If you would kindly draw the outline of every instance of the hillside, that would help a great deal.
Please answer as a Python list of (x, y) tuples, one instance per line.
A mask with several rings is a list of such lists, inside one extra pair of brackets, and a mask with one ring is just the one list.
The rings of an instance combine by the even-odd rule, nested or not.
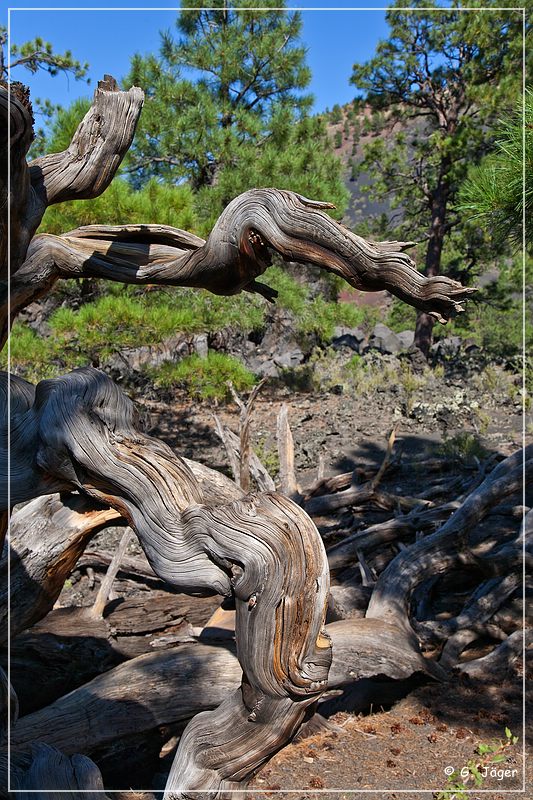
[(355, 174), (353, 168), (360, 160), (364, 145), (378, 135), (372, 126), (370, 108), (366, 107), (358, 108), (351, 102), (341, 107), (336, 105), (333, 110), (327, 114), (327, 125), (328, 135), (333, 144), (335, 153), (341, 160), (344, 170), (344, 183), (350, 195), (349, 205), (346, 214), (345, 222), (356, 229), (361, 223), (385, 214), (394, 222), (394, 214), (388, 202), (374, 202), (363, 188), (371, 181), (367, 173)]

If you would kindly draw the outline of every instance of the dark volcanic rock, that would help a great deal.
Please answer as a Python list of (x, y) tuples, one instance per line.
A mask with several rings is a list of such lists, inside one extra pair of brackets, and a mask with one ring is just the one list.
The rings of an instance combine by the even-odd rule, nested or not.
[(441, 339), (433, 344), (430, 351), (435, 358), (449, 358), (457, 355), (462, 345), (462, 339), (458, 336), (453, 336)]
[(403, 347), (397, 335), (392, 330), (382, 323), (378, 323), (374, 328), (368, 342), (369, 349), (375, 349), (384, 354), (397, 354)]
[(365, 333), (359, 328), (350, 328), (339, 326), (334, 329), (334, 335), (331, 341), (332, 347), (337, 350), (346, 347), (358, 353), (360, 352), (363, 347), (366, 340)]
[(400, 342), (401, 350), (409, 350), (413, 346), (414, 342), (414, 331), (406, 330), (396, 334), (397, 338)]
[(298, 346), (280, 354), (274, 354), (273, 361), (276, 366), (283, 368), (294, 368), (303, 362), (305, 357), (303, 351)]

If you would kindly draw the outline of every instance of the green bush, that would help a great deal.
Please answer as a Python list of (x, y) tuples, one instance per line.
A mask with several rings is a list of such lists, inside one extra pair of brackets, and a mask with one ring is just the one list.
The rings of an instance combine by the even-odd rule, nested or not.
[(216, 352), (209, 352), (206, 358), (195, 355), (189, 356), (178, 362), (166, 362), (156, 369), (150, 370), (150, 374), (156, 385), (166, 389), (175, 388), (180, 388), (185, 390), (193, 397), (204, 400), (215, 399), (220, 400), (229, 398), (229, 392), (227, 382), (231, 381), (235, 389), (239, 392), (251, 389), (256, 381), (255, 376), (244, 367), (236, 358)]
[[(24, 323), (15, 322), (11, 331), (10, 340), (11, 368), (16, 374), (20, 374), (31, 382), (37, 382), (42, 379), (53, 377), (61, 372), (54, 360), (57, 354), (52, 340), (41, 337)], [(0, 355), (0, 367), (6, 371), (8, 367), (8, 348), (4, 347)]]
[(288, 274), (282, 268), (273, 266), (265, 273), (262, 280), (278, 292), (277, 305), (293, 313), (295, 317), (295, 333), (303, 335), (315, 334), (320, 340), (325, 342), (330, 340), (335, 326), (342, 325), (349, 327), (358, 327), (371, 328), (377, 320), (378, 312), (373, 308), (341, 302), (327, 301), (319, 295), (311, 300), (309, 287), (298, 282)]
[(162, 290), (134, 290), (120, 287), (121, 291), (105, 295), (95, 302), (85, 304), (75, 311), (71, 308), (63, 307), (54, 312), (49, 320), (52, 335), (63, 352), (67, 367), (79, 358), (102, 359), (123, 348), (157, 344), (177, 332), (192, 333), (217, 330), (227, 325), (252, 331), (262, 324), (264, 300), (253, 300), (244, 295), (237, 298), (220, 297), (190, 289)]
[(407, 330), (414, 331), (416, 323), (417, 310), (396, 298), (394, 298), (384, 323), (393, 331), (397, 333)]
[(122, 177), (116, 177), (102, 195), (92, 200), (73, 200), (48, 207), (38, 231), (59, 235), (80, 226), (99, 224), (111, 225), (115, 224), (154, 223), (163, 224), (193, 232), (198, 229), (193, 193), (189, 185), (173, 186), (163, 185), (152, 179), (142, 189), (135, 191)]

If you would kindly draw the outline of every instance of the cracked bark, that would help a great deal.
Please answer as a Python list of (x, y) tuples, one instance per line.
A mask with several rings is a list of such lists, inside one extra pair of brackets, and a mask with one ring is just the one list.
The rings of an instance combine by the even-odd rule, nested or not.
[[(304, 511), (284, 496), (271, 492), (226, 500), (204, 491), (189, 466), (165, 445), (140, 433), (132, 405), (102, 373), (87, 368), (33, 387), (18, 378), (11, 381), (11, 504), (53, 493), (74, 490), (100, 504), (96, 509), (73, 508), (70, 557), (74, 559), (88, 537), (113, 509), (133, 527), (156, 574), (186, 593), (217, 593), (235, 597), (237, 654), (243, 673), (241, 686), (215, 710), (196, 716), (183, 735), (165, 794), (167, 799), (210, 792), (221, 798), (229, 789), (240, 788), (274, 752), (290, 740), (327, 685), (332, 646), (323, 629), (329, 582), (326, 555), (316, 528)], [(340, 275), (352, 286), (364, 291), (387, 289), (406, 302), (444, 322), (462, 309), (461, 302), (471, 291), (444, 277), (424, 278), (404, 251), (404, 242), (369, 243), (330, 218), (325, 212), (331, 205), (278, 189), (253, 189), (232, 200), (205, 241), (189, 233), (161, 225), (88, 226), (59, 236), (35, 234), (48, 204), (98, 196), (109, 184), (132, 141), (144, 95), (138, 88), (120, 92), (114, 79), (107, 75), (98, 87), (91, 107), (66, 151), (26, 163), (34, 125), (28, 93), (20, 86), (0, 87), (0, 116), (10, 134), (11, 194), (7, 194), (6, 175), (1, 175), (0, 311), (3, 341), (17, 312), (48, 291), (60, 277), (94, 277), (139, 284), (153, 283), (205, 288), (215, 293), (231, 295), (246, 290), (273, 299), (274, 292), (256, 280), (266, 269), (274, 251), (288, 261), (313, 264)], [(19, 619), (40, 613), (58, 588), (54, 583), (28, 605)], [(8, 319), (7, 274), (11, 273), (11, 315)], [(8, 201), (11, 221), (10, 254), (7, 250)], [(6, 386), (0, 390), (0, 405), (7, 406)], [(7, 448), (5, 427), (0, 433), (0, 447)], [(4, 467), (1, 477), (5, 493), (8, 478)]]

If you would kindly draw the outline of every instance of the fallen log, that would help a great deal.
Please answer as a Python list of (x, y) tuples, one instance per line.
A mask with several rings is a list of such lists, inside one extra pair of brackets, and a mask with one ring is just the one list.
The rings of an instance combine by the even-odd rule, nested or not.
[[(10, 547), (5, 549), (0, 564), (0, 643), (6, 643), (8, 636), (8, 603), (11, 610), (11, 637), (15, 635), (46, 615), (53, 606), (63, 587), (64, 583), (90, 539), (99, 531), (111, 523), (120, 524), (121, 518), (118, 512), (86, 497), (76, 494), (52, 494), (31, 501), (18, 511), (14, 512), (11, 519)], [(9, 597), (7, 576), (10, 569), (10, 588)]]
[[(143, 554), (140, 556), (125, 556), (118, 571), (117, 576), (140, 582), (150, 581), (152, 586), (162, 588), (164, 584), (155, 574)], [(77, 569), (84, 570), (90, 567), (96, 570), (106, 571), (112, 559), (112, 555), (103, 551), (87, 550), (79, 557), (77, 564)]]
[(461, 629), (471, 629), (475, 626), (486, 623), (515, 591), (521, 585), (522, 577), (519, 573), (512, 573), (503, 578), (497, 577), (482, 582), (471, 595), (458, 615), (444, 620), (434, 620), (419, 622), (415, 620), (413, 624), (419, 638), (439, 641), (447, 639)]
[(526, 648), (530, 649), (533, 642), (533, 630), (517, 631), (512, 634), (489, 654), (481, 658), (457, 665), (457, 669), (473, 678), (485, 680), (497, 676), (501, 677), (513, 667), (519, 660)]
[[(88, 753), (111, 740), (190, 718), (199, 712), (214, 708), (240, 685), (241, 671), (233, 642), (226, 640), (224, 647), (205, 644), (186, 644), (176, 649), (144, 655), (128, 661), (103, 674), (38, 711), (20, 718), (12, 732), (12, 749), (26, 751), (34, 740), (44, 741), (68, 754), (80, 749)], [(331, 636), (334, 655), (328, 683), (328, 689), (339, 688), (365, 677), (381, 675), (399, 680), (419, 671), (440, 680), (447, 674), (435, 664), (427, 660), (400, 630), (378, 620), (346, 620), (328, 625), (326, 631)]]
[[(363, 467), (355, 467), (353, 471), (325, 478), (321, 477), (308, 487), (303, 488), (304, 499), (333, 493), (350, 487), (356, 480), (367, 481), (375, 477), (381, 467), (365, 466)], [(418, 469), (424, 474), (435, 471), (439, 472), (451, 470), (457, 468), (452, 459), (428, 459), (421, 461), (413, 461), (405, 462), (397, 455), (391, 459), (386, 465), (385, 473), (389, 473), (393, 470), (397, 471), (400, 467), (404, 470)]]
[(237, 609), (236, 637), (244, 684), (215, 710), (192, 721), (180, 743), (168, 784), (168, 793), (186, 797), (186, 790), (240, 788), (243, 781), (290, 739), (325, 689), (331, 656), (331, 644), (322, 632), (329, 582), (326, 556), (317, 530), (302, 510), (288, 499), (274, 493), (251, 496), (218, 506), (204, 504), (201, 488), (190, 469), (168, 447), (139, 432), (133, 405), (102, 372), (84, 368), (56, 380), (44, 381), (36, 387), (34, 405), (18, 417), (13, 475), (26, 478), (14, 483), (21, 501), (25, 492), (49, 491), (50, 477), (62, 488), (74, 489), (118, 510), (134, 529), (156, 574), (187, 593), (234, 595)]
[[(7, 642), (7, 611), (8, 607), (7, 574), (10, 569), (11, 637), (29, 627), (47, 614), (57, 600), (65, 582), (90, 540), (108, 525), (125, 525), (126, 521), (119, 511), (83, 494), (63, 492), (44, 496), (33, 500), (14, 512), (11, 519), (10, 548), (4, 551), (0, 563), (0, 644)], [(207, 503), (229, 502), (242, 496), (242, 492), (228, 477), (197, 462), (184, 460), (198, 482)], [(34, 387), (22, 380), (13, 396), (20, 401), (18, 408), (27, 411), (33, 399)], [(148, 572), (156, 577), (149, 563), (145, 561)]]
[(144, 96), (139, 88), (133, 87), (127, 92), (119, 91), (115, 79), (107, 75), (98, 84), (91, 107), (77, 129), (69, 146), (65, 151), (41, 157), (27, 164), (26, 157), (33, 138), (33, 115), (28, 91), (19, 83), (8, 95), (7, 86), (0, 87), (0, 117), (3, 129), (10, 132), (9, 154), (3, 141), (1, 151), (4, 165), (10, 159), (11, 190), (7, 198), (7, 175), (2, 176), (1, 193), (9, 203), (10, 236), (8, 236), (8, 202), (1, 203), (0, 232), (0, 280), (7, 280), (8, 268), (7, 242), (10, 241), (11, 275), (14, 275), (25, 259), (28, 247), (49, 205), (67, 200), (95, 198), (107, 188), (132, 141)]
[(77, 800), (81, 797), (87, 800), (110, 800), (105, 793), (101, 775), (96, 765), (86, 756), (76, 754), (68, 757), (49, 745), (39, 742), (31, 746), (31, 761), (11, 771), (10, 794), (13, 793), (17, 800), (55, 800), (59, 795), (66, 800)]
[(327, 549), (328, 561), (332, 572), (340, 570), (352, 563), (357, 554), (357, 550), (372, 551), (384, 544), (396, 541), (401, 537), (409, 537), (419, 531), (427, 531), (433, 529), (450, 516), (461, 505), (457, 502), (452, 502), (443, 505), (428, 509), (416, 507), (408, 513), (365, 528), (349, 535)]
[(401, 627), (410, 626), (408, 611), (411, 596), (415, 587), (429, 575), (443, 572), (460, 563), (477, 564), (479, 560), (470, 553), (469, 533), (471, 529), (481, 521), (490, 509), (522, 486), (522, 480), (533, 475), (533, 445), (513, 454), (499, 464), (475, 491), (471, 493), (461, 506), (440, 529), (400, 552), (380, 575), (373, 592), (366, 614), (370, 618), (379, 618)]
[(396, 495), (376, 490), (371, 483), (362, 487), (356, 486), (332, 494), (312, 497), (303, 504), (307, 513), (314, 516), (326, 515), (345, 507), (366, 504), (370, 504), (385, 510), (394, 510), (398, 508), (405, 510), (428, 507), (433, 505), (431, 501), (403, 495)]
[[(159, 591), (110, 602), (105, 608), (103, 618), (95, 619), (88, 608), (71, 607), (55, 609), (29, 630), (20, 634), (12, 641), (10, 653), (12, 681), (20, 699), (22, 713), (26, 714), (46, 705), (127, 659), (146, 653), (169, 648), (181, 642), (191, 641), (193, 627), (202, 626), (220, 603), (221, 597), (196, 598), (180, 594)], [(2, 655), (1, 662), (7, 664), (7, 656)], [(46, 673), (46, 682), (41, 678)]]
[(13, 725), (16, 721), (18, 717), (19, 711), (18, 697), (12, 685), (9, 681), (6, 672), (0, 667), (0, 744), (3, 744), (6, 738), (9, 725)]
[[(4, 343), (10, 321), (21, 309), (46, 292), (59, 277), (101, 277), (128, 283), (155, 283), (206, 288), (217, 294), (234, 294), (243, 290), (259, 292), (271, 300), (276, 293), (255, 279), (271, 264), (270, 249), (288, 261), (314, 264), (343, 277), (351, 286), (364, 291), (388, 290), (406, 302), (444, 322), (463, 309), (461, 303), (473, 291), (444, 276), (426, 277), (417, 271), (412, 260), (402, 251), (412, 243), (366, 241), (324, 214), (332, 204), (311, 200), (292, 192), (275, 189), (253, 189), (232, 200), (221, 215), (206, 242), (187, 232), (161, 225), (85, 226), (61, 236), (34, 235), (48, 205), (66, 200), (97, 197), (108, 186), (131, 142), (143, 102), (143, 92), (135, 86), (127, 92), (119, 91), (115, 80), (107, 74), (99, 84), (91, 107), (65, 152), (43, 156), (28, 165), (25, 158), (32, 139), (33, 118), (28, 94), (21, 86), (10, 104), (6, 87), (0, 87), (0, 113), (6, 123), (10, 111), (11, 192), (9, 198), (11, 226), (11, 303), (7, 303), (7, 284), (1, 308)], [(0, 278), (7, 279), (7, 202), (1, 220)], [(7, 183), (4, 177), (0, 190), (7, 201)]]

